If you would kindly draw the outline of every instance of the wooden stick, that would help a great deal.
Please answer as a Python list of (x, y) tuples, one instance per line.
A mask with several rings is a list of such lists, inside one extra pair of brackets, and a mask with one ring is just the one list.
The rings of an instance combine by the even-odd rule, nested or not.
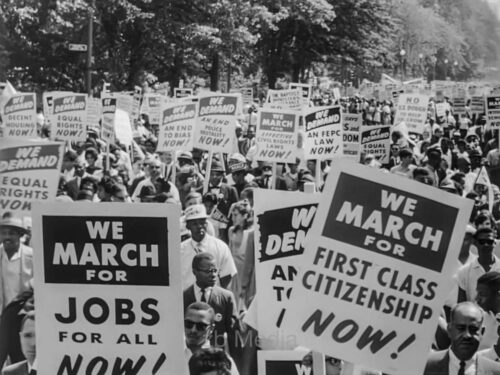
[(270, 188), (273, 190), (275, 190), (277, 187), (277, 162), (273, 162), (272, 165), (272, 178), (275, 180), (273, 180)]
[(322, 176), (321, 161), (322, 160), (318, 159), (316, 161), (316, 168), (315, 172), (316, 176), (316, 192), (317, 190), (318, 192), (322, 182)]
[(209, 151), (207, 163), (205, 173), (205, 177), (203, 189), (203, 195), (207, 193), (209, 189), (209, 182), (211, 170), (211, 166), (213, 157), (213, 151)]

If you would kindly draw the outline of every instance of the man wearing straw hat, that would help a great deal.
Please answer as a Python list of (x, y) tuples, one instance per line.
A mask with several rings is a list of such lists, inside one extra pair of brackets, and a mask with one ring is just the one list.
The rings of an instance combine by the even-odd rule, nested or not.
[(226, 288), (231, 280), (237, 273), (236, 267), (231, 253), (227, 244), (217, 238), (212, 236), (207, 233), (207, 214), (204, 204), (196, 204), (186, 208), (185, 213), (186, 227), (191, 231), (191, 238), (187, 239), (181, 243), (181, 264), (182, 284), (184, 289), (193, 284), (196, 280), (192, 270), (192, 262), (195, 255), (202, 252), (206, 252), (210, 253), (214, 256), (216, 267), (219, 271), (218, 275), (220, 287)]
[(17, 295), (30, 289), (29, 282), (33, 275), (33, 249), (21, 243), (21, 238), (27, 231), (21, 219), (9, 213), (5, 213), (0, 221), (0, 239), (2, 243), (0, 246), (0, 262), (1, 266), (0, 271), (0, 304), (1, 312)]

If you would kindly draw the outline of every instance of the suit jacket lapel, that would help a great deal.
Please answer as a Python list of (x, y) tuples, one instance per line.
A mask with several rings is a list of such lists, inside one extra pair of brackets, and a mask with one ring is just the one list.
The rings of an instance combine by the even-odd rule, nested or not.
[(442, 374), (447, 375), (449, 375), (449, 353), (447, 350), (443, 358), (440, 362), (439, 367), (442, 372)]

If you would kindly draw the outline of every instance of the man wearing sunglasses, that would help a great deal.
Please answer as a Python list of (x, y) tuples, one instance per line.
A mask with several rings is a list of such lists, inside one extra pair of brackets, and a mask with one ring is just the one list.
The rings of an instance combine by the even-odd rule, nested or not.
[[(210, 338), (214, 330), (215, 324), (215, 319), (216, 315), (213, 309), (207, 303), (201, 302), (194, 302), (187, 307), (184, 317), (184, 323), (185, 341), (186, 345), (185, 350), (185, 355), (186, 363), (188, 363), (192, 355), (202, 349), (211, 347), (210, 342)], [(231, 375), (240, 375), (233, 360), (230, 356), (231, 366)]]
[(467, 301), (475, 301), (477, 294), (476, 288), (478, 280), (481, 276), (490, 271), (495, 271), (500, 272), (500, 259), (496, 257), (493, 253), (495, 245), (495, 237), (493, 229), (486, 227), (478, 229), (474, 235), (474, 243), (478, 250), (478, 257), (472, 262), (460, 268), (457, 274), (457, 281), (459, 289), (458, 294), (458, 302)]
[(192, 263), (192, 271), (196, 279), (195, 283), (186, 289), (183, 294), (184, 302), (184, 309), (186, 313), (190, 305), (195, 302), (205, 302), (213, 308), (215, 315), (215, 322), (211, 344), (222, 348), (225, 344), (225, 334), (231, 347), (234, 342), (234, 330), (236, 315), (235, 299), (232, 292), (216, 285), (218, 274), (215, 257), (211, 253), (203, 252), (194, 256)]

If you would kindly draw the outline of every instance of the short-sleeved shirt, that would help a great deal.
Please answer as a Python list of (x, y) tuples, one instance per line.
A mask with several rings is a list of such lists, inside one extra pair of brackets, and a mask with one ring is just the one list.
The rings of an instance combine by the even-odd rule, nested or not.
[(190, 238), (181, 243), (181, 268), (182, 286), (183, 290), (195, 283), (195, 277), (192, 271), (192, 261), (195, 255), (200, 252), (210, 252), (215, 258), (216, 267), (218, 268), (220, 278), (228, 276), (236, 276), (237, 270), (228, 245), (222, 241), (210, 235), (206, 234), (204, 239), (199, 243)]
[[(457, 281), (459, 288), (466, 292), (466, 297), (467, 301), (475, 301), (477, 294), (476, 289), (477, 285), (477, 281), (480, 277), (486, 273), (483, 267), (479, 263), (477, 258), (474, 261), (460, 268), (457, 274)], [(494, 256), (495, 261), (492, 265), (490, 271), (495, 271), (500, 272), (500, 259)]]

